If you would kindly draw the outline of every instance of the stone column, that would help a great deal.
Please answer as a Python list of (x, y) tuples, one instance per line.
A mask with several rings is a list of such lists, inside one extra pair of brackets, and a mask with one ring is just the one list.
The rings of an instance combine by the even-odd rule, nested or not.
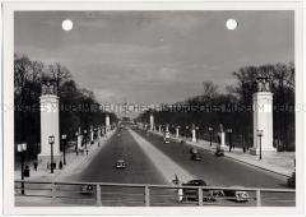
[(219, 132), (220, 134), (219, 133), (220, 137), (220, 147), (221, 149), (225, 149), (226, 147), (226, 138), (225, 133), (226, 132), (223, 131)]
[(105, 118), (105, 121), (106, 131), (107, 133), (110, 129), (110, 118), (108, 114), (107, 114)]
[(258, 130), (262, 130), (261, 145), (262, 143), (262, 151), (273, 151), (277, 150), (273, 147), (273, 94), (270, 92), (258, 92), (253, 94), (253, 150), (256, 149), (256, 154), (258, 153), (260, 144), (260, 139), (258, 135)]
[(226, 143), (225, 132), (222, 124), (220, 124), (219, 127), (218, 138), (219, 136), (219, 144), (218, 144), (220, 149), (225, 149), (226, 147)]
[(40, 98), (40, 115), (41, 121), (40, 120), (41, 137), (41, 151), (38, 157), (39, 162), (43, 167), (47, 168), (47, 162), (51, 163), (51, 146), (49, 143), (49, 136), (54, 136), (53, 153), (53, 158), (57, 168), (58, 164), (61, 159), (60, 145), (59, 132), (59, 101), (58, 97), (54, 94), (47, 93), (49, 94), (43, 94)]
[(194, 128), (193, 127), (191, 131), (192, 133), (192, 142), (196, 142), (197, 141), (196, 138), (196, 129)]
[(154, 118), (153, 114), (150, 114), (150, 130), (153, 131), (154, 129)]
[(176, 138), (179, 138), (179, 127), (176, 127)]
[(94, 141), (94, 133), (93, 126), (91, 126), (90, 129), (90, 142)]

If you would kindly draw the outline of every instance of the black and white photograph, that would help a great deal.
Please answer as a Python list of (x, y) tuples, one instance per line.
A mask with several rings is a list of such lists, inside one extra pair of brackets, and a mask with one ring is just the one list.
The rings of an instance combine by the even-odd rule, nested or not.
[(13, 120), (13, 169), (14, 207), (42, 207), (144, 207), (206, 207), (267, 208), (272, 207), (295, 208), (297, 204), (296, 186), (299, 176), (296, 166), (298, 146), (303, 145), (297, 141), (296, 135), (296, 85), (297, 73), (295, 43), (295, 10), (102, 10), (15, 10), (13, 21), (13, 101), (14, 105)]

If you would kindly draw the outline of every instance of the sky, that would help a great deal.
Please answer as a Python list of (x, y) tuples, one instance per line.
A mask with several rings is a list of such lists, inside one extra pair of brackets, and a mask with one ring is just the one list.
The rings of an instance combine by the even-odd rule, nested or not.
[[(124, 101), (149, 104), (154, 103), (173, 103), (201, 93), (203, 81), (211, 81), (220, 86), (221, 92), (227, 85), (234, 85), (236, 81), (231, 72), (248, 65), (260, 65), (270, 63), (287, 63), (294, 60), (294, 15), (292, 11), (111, 11), (77, 12), (54, 11), (34, 12), (15, 12), (15, 32), (14, 37), (15, 53), (28, 55), (32, 60), (40, 60), (46, 63), (59, 62), (70, 70), (73, 77), (80, 86), (93, 91), (97, 99), (102, 103), (119, 103)], [(228, 18), (233, 18), (237, 20), (239, 26), (234, 30), (228, 30), (225, 24)], [(70, 19), (73, 23), (73, 29), (69, 31), (64, 31), (61, 26), (64, 19)]]

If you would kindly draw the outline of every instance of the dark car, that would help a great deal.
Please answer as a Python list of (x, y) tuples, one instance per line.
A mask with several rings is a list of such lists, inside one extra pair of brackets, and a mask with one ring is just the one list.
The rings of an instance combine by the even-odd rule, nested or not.
[(198, 153), (195, 153), (191, 154), (191, 160), (196, 161), (201, 161), (202, 159), (201, 155), (197, 152)]
[(80, 188), (80, 193), (83, 194), (90, 195), (94, 194), (94, 186), (92, 185), (81, 185)]
[[(249, 201), (250, 197), (248, 192), (247, 191), (239, 190), (223, 190), (224, 196), (228, 198), (230, 200), (232, 200), (238, 202), (245, 202)], [(237, 188), (238, 189), (243, 187), (237, 186), (233, 186)]]
[(224, 156), (224, 150), (222, 149), (217, 149), (215, 153), (215, 156), (220, 157)]
[(291, 178), (290, 176), (287, 180), (287, 183), (288, 187), (293, 188), (295, 188), (296, 184), (296, 172), (293, 172), (291, 176)]
[[(183, 188), (183, 201), (198, 201), (198, 189), (193, 189)], [(186, 183), (184, 183), (181, 185), (185, 187), (190, 186), (207, 186), (207, 183), (203, 180), (200, 179), (196, 180), (192, 180)], [(215, 201), (215, 199), (213, 195), (212, 195), (210, 190), (203, 190), (203, 201)]]
[(116, 168), (119, 169), (125, 169), (127, 165), (126, 164), (125, 160), (121, 159), (117, 160), (116, 164)]

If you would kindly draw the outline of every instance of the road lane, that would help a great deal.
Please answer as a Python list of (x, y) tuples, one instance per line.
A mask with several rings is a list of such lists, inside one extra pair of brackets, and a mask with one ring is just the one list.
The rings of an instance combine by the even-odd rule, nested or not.
[(146, 134), (145, 132), (137, 130), (137, 133), (153, 144), (157, 148), (176, 162), (192, 174), (197, 176), (197, 177), (206, 181), (211, 185), (226, 186), (262, 187), (269, 188), (286, 188), (286, 178), (278, 175), (267, 172), (258, 168), (248, 166), (231, 160), (227, 158), (217, 157), (204, 150), (199, 150), (202, 157), (202, 161), (192, 161), (190, 158), (190, 145), (179, 143), (173, 141), (167, 144), (163, 144), (163, 138), (153, 134)]
[[(76, 175), (66, 178), (66, 180), (80, 181), (97, 182), (108, 182), (123, 183), (156, 184), (165, 184), (166, 182), (161, 174), (150, 160), (144, 153), (130, 134), (127, 130), (122, 130), (116, 133), (105, 146), (100, 151), (87, 167), (80, 173)], [(126, 169), (116, 169), (115, 165), (118, 159), (124, 159), (127, 163)]]

